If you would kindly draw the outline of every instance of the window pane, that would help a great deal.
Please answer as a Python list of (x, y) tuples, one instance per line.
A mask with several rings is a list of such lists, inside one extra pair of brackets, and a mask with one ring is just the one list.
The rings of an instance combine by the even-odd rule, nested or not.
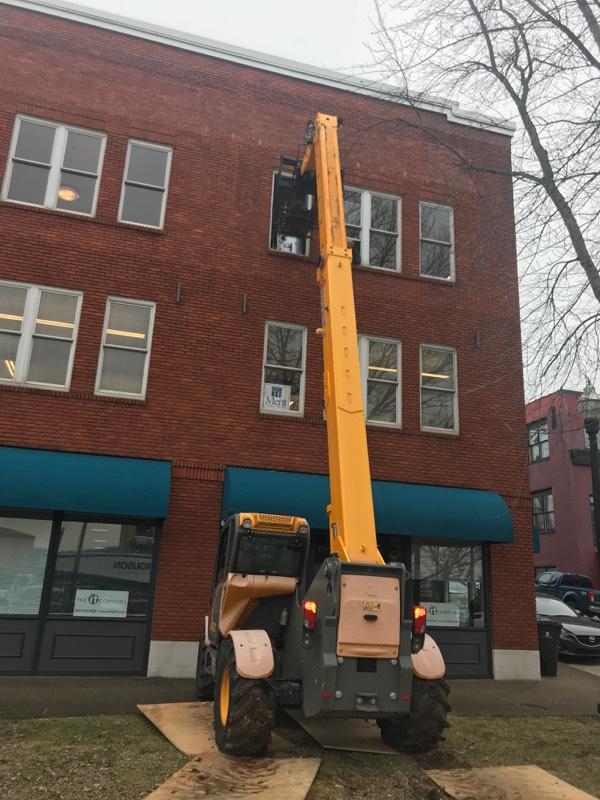
[(21, 329), (27, 293), (27, 288), (12, 286), (0, 283), (0, 330), (5, 330), (19, 332)]
[(105, 348), (100, 386), (100, 390), (107, 391), (123, 392), (133, 394), (142, 394), (143, 377), (146, 359), (146, 353), (129, 350), (124, 350), (109, 348)]
[(97, 173), (102, 139), (98, 136), (72, 131), (68, 131), (67, 143), (64, 156), (63, 167), (73, 170), (86, 172)]
[(51, 339), (45, 339), (34, 338), (27, 380), (33, 382), (44, 383), (62, 386), (66, 385), (69, 360), (72, 343)]
[(157, 190), (139, 187), (131, 185), (126, 185), (124, 189), (124, 199), (122, 213), (121, 217), (123, 221), (156, 227), (160, 227), (161, 223), (161, 215), (164, 192), (161, 190)]
[(73, 339), (74, 326), (78, 301), (78, 296), (46, 291), (42, 291), (36, 320), (35, 333), (60, 338)]
[(20, 518), (0, 517), (0, 614), (27, 614), (34, 615), (38, 613), (42, 591), (52, 524), (51, 520), (43, 520)]
[(398, 346), (394, 343), (375, 340), (369, 340), (369, 351), (368, 378), (396, 382), (398, 377), (397, 371), (398, 351)]
[(481, 545), (463, 546), (445, 546), (433, 544), (414, 544), (411, 559), (413, 582), (414, 601), (423, 604), (428, 610), (428, 627), (482, 627), (484, 623), (484, 597), (482, 551)]
[(386, 231), (393, 232), (397, 232), (398, 212), (398, 205), (396, 200), (373, 194), (371, 196), (371, 228)]
[(268, 327), (266, 364), (288, 367), (302, 368), (303, 331), (299, 329), (270, 325)]
[(437, 428), (450, 430), (454, 430), (454, 394), (436, 390), (422, 389), (421, 397), (422, 409), (422, 425), (425, 427)]
[(111, 301), (105, 343), (109, 344), (138, 349), (146, 349), (148, 345), (148, 332), (150, 321), (151, 310), (149, 306)]
[(96, 184), (97, 178), (62, 171), (61, 174), (61, 181), (55, 206), (59, 209), (82, 213), (91, 214), (93, 209)]
[(421, 274), (427, 276), (432, 276), (442, 278), (447, 278), (451, 277), (451, 248), (446, 245), (442, 245), (425, 242), (421, 242)]
[(388, 235), (371, 231), (369, 241), (369, 265), (393, 269), (397, 269), (397, 255), (396, 257), (397, 237), (394, 235)]
[(356, 226), (360, 228), (361, 222), (361, 192), (349, 190), (343, 190), (345, 219), (347, 225)]
[(0, 332), (0, 379), (11, 380), (13, 379), (15, 371), (16, 358), (20, 335), (19, 334), (3, 333)]
[(367, 381), (367, 420), (374, 421), (396, 423), (397, 419), (396, 397), (397, 395), (397, 385), (395, 384)]
[(437, 387), (442, 389), (453, 390), (455, 385), (454, 382), (454, 355), (452, 351), (432, 349), (433, 348), (422, 348), (421, 353), (421, 359), (422, 369), (421, 378), (423, 386), (431, 388)]
[(158, 187), (164, 188), (168, 155), (167, 151), (144, 146), (140, 145), (132, 144), (130, 150), (127, 179), (129, 181), (147, 184)]
[(12, 173), (8, 193), (8, 198), (17, 201), (40, 205), (44, 205), (47, 184), (49, 172), (49, 168), (36, 166), (14, 162), (12, 166)]
[[(155, 532), (154, 526), (147, 524), (120, 524), (101, 522), (74, 522), (63, 523), (50, 600), (50, 613), (80, 616), (86, 616), (87, 591), (94, 595), (90, 616), (121, 616), (121, 609), (126, 608), (127, 617), (147, 615)], [(79, 600), (77, 610), (75, 602), (79, 592)], [(110, 591), (110, 598), (102, 594)]]
[(263, 388), (263, 409), (271, 411), (293, 411), (298, 412), (300, 408), (300, 402), (301, 372), (282, 369), (267, 368), (265, 370), (265, 380)]
[(52, 153), (56, 129), (50, 126), (23, 120), (20, 124), (18, 139), (15, 151), (15, 157), (38, 162), (45, 164), (50, 164)]
[(451, 213), (449, 209), (433, 206), (421, 205), (421, 238), (437, 240), (435, 241), (451, 243)]

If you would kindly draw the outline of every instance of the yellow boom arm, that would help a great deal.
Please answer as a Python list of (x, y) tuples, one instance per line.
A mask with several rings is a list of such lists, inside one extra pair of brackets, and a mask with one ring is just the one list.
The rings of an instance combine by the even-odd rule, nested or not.
[(336, 117), (317, 113), (313, 140), (308, 146), (300, 168), (300, 174), (315, 173), (321, 260), (316, 276), (321, 290), (322, 329), (324, 360), (324, 396), (327, 427), (331, 502), (327, 509), (329, 517), (330, 551), (337, 552), (341, 560), (350, 562), (385, 563), (377, 546), (366, 433), (351, 266), (352, 254), (347, 245)]

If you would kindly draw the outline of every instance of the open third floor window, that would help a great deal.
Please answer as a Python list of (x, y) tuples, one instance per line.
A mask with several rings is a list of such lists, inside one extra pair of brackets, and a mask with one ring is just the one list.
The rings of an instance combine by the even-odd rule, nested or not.
[(344, 189), (344, 206), (348, 246), (352, 249), (353, 257), (352, 264), (362, 265), (398, 271), (400, 267), (400, 198), (358, 189)]
[(6, 172), (2, 195), (3, 199), (26, 204), (58, 209), (62, 211), (94, 216), (106, 137), (99, 133), (22, 116), (16, 118), (8, 166)]
[(34, 385), (41, 388), (64, 389), (69, 388), (82, 297), (82, 293), (16, 283), (0, 282), (0, 381), (9, 383)]
[(168, 187), (172, 150), (169, 147), (133, 140), (129, 142), (119, 214), (119, 221), (155, 228), (163, 228)]
[(547, 420), (543, 419), (530, 424), (528, 427), (529, 463), (535, 463), (549, 457), (549, 445)]

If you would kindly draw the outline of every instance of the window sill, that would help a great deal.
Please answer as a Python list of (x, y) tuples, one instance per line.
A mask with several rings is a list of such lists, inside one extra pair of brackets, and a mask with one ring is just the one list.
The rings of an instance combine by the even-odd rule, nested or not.
[(281, 257), (287, 260), (298, 260), (304, 262), (308, 262), (314, 264), (314, 260), (308, 255), (292, 253), (287, 251), (281, 251), (271, 248), (267, 248), (267, 255), (277, 257)]
[(80, 222), (85, 222), (114, 228), (120, 230), (132, 230), (156, 236), (162, 236), (166, 235), (166, 228), (159, 229), (132, 223), (119, 222), (115, 219), (104, 216), (93, 216), (89, 215), (22, 203), (4, 199), (0, 199), (0, 207), (9, 208), (25, 212), (30, 212), (47, 216), (54, 216), (63, 219), (74, 219)]
[(42, 391), (45, 395), (50, 396), (79, 400), (91, 400), (95, 401), (116, 403), (139, 406), (146, 406), (148, 402), (144, 399), (118, 396), (98, 395), (90, 391), (75, 391), (68, 389), (46, 388), (22, 384), (12, 384), (0, 382), (0, 391), (4, 391), (13, 392), (17, 394), (31, 394), (35, 395)]
[(426, 282), (433, 282), (437, 284), (452, 286), (456, 285), (456, 277), (455, 275), (450, 278), (444, 278), (433, 276), (424, 275), (419, 272), (418, 280)]
[(424, 427), (420, 429), (421, 434), (437, 436), (440, 436), (444, 438), (456, 438), (460, 437), (460, 431), (458, 430), (454, 431), (441, 429), (436, 429)]
[(66, 394), (70, 391), (70, 387), (63, 387), (55, 385), (51, 385), (32, 383), (20, 383), (11, 381), (7, 381), (0, 379), (0, 387), (3, 388), (24, 389), (34, 391), (50, 392), (58, 395), (62, 395)]

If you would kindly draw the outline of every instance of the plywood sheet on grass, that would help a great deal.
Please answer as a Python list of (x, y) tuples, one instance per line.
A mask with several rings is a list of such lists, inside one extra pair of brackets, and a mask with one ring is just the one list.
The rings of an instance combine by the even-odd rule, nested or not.
[(287, 711), (298, 724), (325, 749), (332, 749), (398, 755), (397, 751), (390, 747), (382, 741), (379, 729), (374, 720), (360, 719), (334, 718), (307, 718), (300, 711)]
[(193, 760), (172, 776), (146, 798), (146, 800), (199, 800), (208, 796), (212, 800), (246, 800), (250, 797), (256, 800), (305, 800), (319, 768), (321, 760), (312, 758), (272, 759), (231, 758), (216, 752)]
[[(176, 748), (191, 758), (210, 752), (218, 752), (214, 739), (213, 720), (213, 702), (183, 702), (179, 703), (153, 704), (138, 705), (138, 709), (149, 719)], [(273, 735), (270, 751), (284, 752), (292, 747), (288, 742), (277, 735)]]
[(578, 789), (536, 766), (515, 766), (511, 767), (440, 770), (427, 771), (427, 775), (455, 800), (530, 800), (598, 800), (592, 796)]

